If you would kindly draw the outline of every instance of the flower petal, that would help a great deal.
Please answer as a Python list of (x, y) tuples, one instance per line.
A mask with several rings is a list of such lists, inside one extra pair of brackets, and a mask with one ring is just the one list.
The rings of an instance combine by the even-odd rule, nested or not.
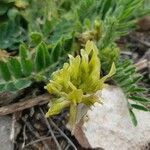
[(50, 101), (49, 106), (50, 107), (47, 113), (46, 112), (46, 117), (53, 115), (55, 115), (59, 114), (62, 110), (63, 109), (69, 106), (70, 102), (69, 101), (64, 99), (65, 98), (61, 98), (59, 99), (55, 99)]

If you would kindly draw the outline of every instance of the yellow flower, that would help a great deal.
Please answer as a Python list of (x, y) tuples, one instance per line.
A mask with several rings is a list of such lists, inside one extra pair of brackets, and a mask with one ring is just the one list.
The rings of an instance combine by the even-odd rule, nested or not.
[[(85, 46), (85, 50), (81, 49), (80, 53), (82, 54), (75, 57), (71, 55), (69, 55), (69, 63), (65, 63), (62, 69), (59, 70), (53, 73), (51, 79), (47, 85), (46, 84), (45, 89), (47, 89), (50, 94), (54, 94), (59, 98), (57, 99), (51, 100), (49, 106), (50, 107), (46, 115), (47, 116), (55, 115), (60, 113), (62, 109), (69, 107), (70, 109), (69, 123), (72, 129), (77, 122), (77, 120), (81, 120), (77, 117), (77, 112), (79, 104), (82, 104), (89, 107), (93, 105), (96, 102), (100, 102), (99, 98), (97, 97), (95, 93), (99, 90), (103, 89), (105, 85), (105, 81), (110, 77), (115, 74), (116, 69), (114, 63), (112, 65), (110, 71), (106, 76), (102, 77), (100, 77), (100, 73), (101, 67), (100, 60), (98, 56), (98, 50), (94, 43), (95, 42), (89, 41), (88, 40)], [(80, 116), (81, 119), (84, 116)]]

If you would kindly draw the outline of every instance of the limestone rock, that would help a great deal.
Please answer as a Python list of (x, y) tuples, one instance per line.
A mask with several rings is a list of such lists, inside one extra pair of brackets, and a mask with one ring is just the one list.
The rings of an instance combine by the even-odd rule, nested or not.
[(11, 123), (11, 118), (6, 116), (2, 116), (4, 117), (0, 117), (0, 138), (1, 136), (0, 141), (0, 149), (5, 150), (13, 150), (13, 146), (14, 147), (12, 142), (10, 141), (10, 137)]
[[(12, 118), (8, 116), (4, 116), (0, 117), (0, 150), (12, 150), (14, 149), (14, 145), (13, 143), (10, 139), (11, 130), (12, 122)], [(16, 129), (17, 133), (15, 134), (19, 133), (20, 129), (20, 128), (19, 124), (16, 124), (15, 128), (18, 128)]]
[[(92, 110), (89, 110), (87, 116), (88, 119), (84, 123), (82, 127), (82, 132), (74, 135), (77, 139), (81, 139), (78, 137), (86, 137), (86, 142), (89, 143), (90, 147), (95, 148), (101, 148), (105, 150), (144, 150), (146, 146), (150, 143), (150, 112), (134, 111), (137, 117), (138, 122), (138, 126), (136, 128), (132, 125), (130, 117), (128, 111), (126, 100), (123, 93), (119, 88), (112, 86), (110, 86), (102, 91), (101, 95), (103, 99), (103, 105), (99, 104), (95, 104), (95, 107), (92, 107)], [(83, 146), (85, 147), (89, 147), (84, 144)], [(79, 143), (82, 144), (82, 141), (80, 140)]]

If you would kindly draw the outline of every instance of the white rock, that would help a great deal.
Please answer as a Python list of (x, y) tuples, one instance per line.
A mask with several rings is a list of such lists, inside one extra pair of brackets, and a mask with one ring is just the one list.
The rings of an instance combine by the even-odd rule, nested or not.
[(84, 134), (92, 148), (96, 148), (98, 147), (102, 148), (106, 150), (140, 150), (144, 147), (150, 143), (150, 112), (134, 111), (137, 117), (138, 122), (138, 126), (136, 127), (133, 126), (129, 115), (126, 100), (124, 96), (124, 95), (120, 89), (113, 86), (111, 86), (102, 91), (103, 105), (99, 104), (95, 104), (95, 107), (92, 107), (92, 110), (88, 111), (88, 119), (84, 124), (82, 128)]
[(13, 144), (10, 140), (10, 135), (11, 125), (12, 121), (10, 117), (6, 116), (2, 116), (1, 118), (0, 116), (0, 150), (12, 150), (14, 149), (14, 145)]
[[(8, 116), (1, 116), (0, 119), (0, 150), (13, 150), (14, 148), (14, 144), (10, 139), (11, 130), (12, 122), (12, 117)], [(16, 129), (16, 134), (15, 132), (16, 136), (19, 132), (21, 128), (19, 124), (17, 123), (15, 127)]]

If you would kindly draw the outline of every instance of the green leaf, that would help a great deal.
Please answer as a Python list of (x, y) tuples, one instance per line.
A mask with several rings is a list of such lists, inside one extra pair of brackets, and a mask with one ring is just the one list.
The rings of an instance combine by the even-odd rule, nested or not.
[(11, 76), (6, 62), (0, 61), (0, 72), (2, 77), (5, 81), (9, 81), (11, 78)]
[(23, 44), (22, 43), (19, 47), (19, 55), (21, 59), (26, 59), (28, 56), (28, 52), (26, 46)]
[(125, 69), (125, 73), (131, 72), (131, 71), (135, 72), (135, 67), (132, 65), (131, 65), (126, 68)]
[(0, 7), (0, 16), (4, 15), (7, 11), (9, 7), (7, 4), (1, 2)]
[(22, 77), (23, 74), (22, 73), (21, 65), (17, 59), (18, 58), (11, 58), (10, 60), (9, 58), (8, 64), (10, 65), (8, 66), (10, 70), (16, 79), (17, 78)]
[(18, 48), (18, 43), (19, 43), (25, 40), (26, 36), (25, 38), (24, 28), (23, 30), (20, 26), (20, 23), (16, 21), (12, 20), (9, 20), (9, 21), (1, 23), (0, 24), (0, 48), (2, 49), (6, 49), (13, 50)]
[(113, 62), (110, 70), (108, 74), (100, 79), (100, 82), (104, 83), (105, 81), (116, 73), (116, 68), (114, 62)]
[(107, 0), (103, 3), (105, 3), (103, 9), (102, 14), (102, 16), (103, 14), (102, 19), (104, 19), (105, 15), (109, 9), (112, 3), (112, 0)]
[(143, 93), (147, 91), (147, 89), (146, 88), (138, 87), (136, 85), (136, 87), (130, 90), (130, 92), (135, 93)]
[(5, 89), (6, 91), (15, 92), (17, 91), (17, 89), (14, 84), (15, 83), (11, 82), (7, 84), (6, 83)]
[(42, 37), (41, 33), (36, 32), (32, 32), (30, 36), (31, 39), (34, 44), (38, 44), (42, 41)]
[(31, 60), (29, 59), (23, 59), (21, 60), (21, 64), (22, 70), (24, 75), (27, 76), (31, 75), (31, 74), (33, 70), (33, 64)]
[(150, 102), (150, 99), (142, 97), (136, 96), (131, 96), (128, 98), (139, 102)]
[(145, 107), (141, 105), (133, 104), (131, 104), (132, 107), (136, 109), (144, 111), (148, 111), (149, 110)]
[(134, 126), (137, 126), (137, 121), (136, 117), (134, 113), (130, 108), (129, 110), (129, 115), (130, 113), (131, 120)]
[(36, 50), (35, 63), (36, 70), (39, 71), (50, 65), (51, 61), (50, 55), (46, 46), (42, 41), (38, 46)]
[(141, 80), (143, 78), (141, 76), (137, 76), (133, 78), (133, 83), (135, 83)]
[(77, 9), (77, 13), (81, 21), (85, 20), (83, 19), (87, 17), (88, 18), (90, 14), (93, 7), (91, 7), (95, 4), (96, 0), (80, 0), (78, 5), (79, 5)]
[(10, 9), (9, 9), (7, 13), (8, 16), (10, 20), (15, 20), (16, 16), (20, 14), (19, 13), (18, 9), (14, 8)]
[[(126, 60), (121, 63), (123, 68), (126, 68), (132, 64), (134, 63), (129, 59), (130, 60)], [(119, 63), (118, 66), (120, 66)], [(120, 67), (120, 69), (121, 69), (121, 68)]]
[(4, 2), (8, 4), (12, 2), (15, 2), (15, 0), (2, 0), (0, 1)]
[(0, 92), (3, 92), (5, 89), (5, 84), (0, 84)]
[(19, 90), (26, 88), (30, 86), (32, 82), (28, 79), (19, 79), (21, 80), (16, 80), (15, 84), (14, 82), (15, 87)]
[(29, 56), (28, 51), (25, 45), (23, 44), (21, 44), (19, 48), (20, 63), (21, 63), (22, 70), (24, 75), (27, 76), (31, 74), (33, 69), (33, 65), (32, 62), (28, 57)]
[(45, 65), (44, 63), (44, 67), (46, 67), (50, 66), (51, 60), (51, 58), (47, 47), (45, 43), (42, 42), (41, 45), (41, 49), (43, 50)]
[(52, 50), (51, 55), (51, 59), (54, 61), (52, 62), (56, 62), (60, 56), (61, 54), (61, 42), (58, 42), (54, 48)]
[(126, 87), (122, 87), (122, 88), (125, 93), (129, 93), (132, 89), (134, 89), (136, 85), (132, 84)]
[(127, 87), (131, 85), (132, 83), (133, 85), (133, 79), (131, 78), (130, 78), (123, 80), (120, 84), (121, 87)]

